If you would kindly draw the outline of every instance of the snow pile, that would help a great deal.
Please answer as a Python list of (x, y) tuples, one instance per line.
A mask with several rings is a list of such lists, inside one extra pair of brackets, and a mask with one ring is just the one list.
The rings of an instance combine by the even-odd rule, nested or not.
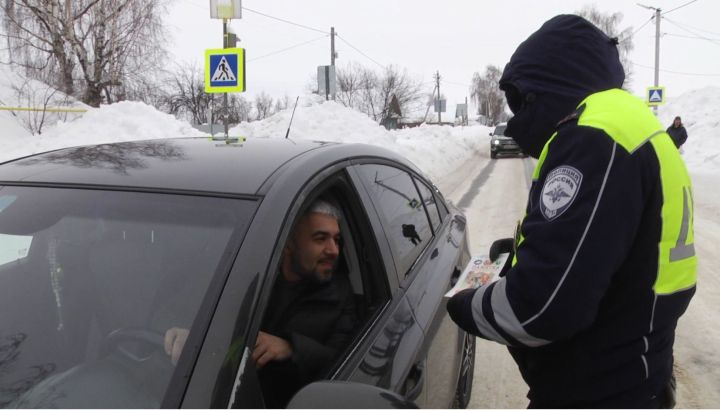
[[(50, 107), (90, 108), (88, 106), (41, 82), (27, 78), (11, 70), (8, 66), (0, 65), (0, 107), (6, 108), (23, 107), (30, 107), (37, 108), (45, 106)], [(22, 111), (16, 110), (11, 111), (3, 109), (0, 113), (0, 128), (4, 132), (0, 141), (0, 148), (10, 145), (15, 146), (22, 143), (15, 138), (29, 137), (32, 133), (24, 127), (29, 123), (37, 125), (42, 121), (43, 130), (63, 119), (70, 118), (77, 118), (81, 113), (63, 113)]]
[(680, 116), (688, 134), (688, 140), (683, 146), (683, 156), (691, 173), (701, 173), (716, 174), (720, 173), (720, 87), (708, 87), (704, 89), (692, 91), (681, 95), (659, 108), (658, 117), (666, 127), (671, 124), (675, 116)]
[[(490, 127), (479, 125), (460, 127), (425, 125), (416, 128), (388, 131), (363, 114), (331, 101), (325, 101), (315, 96), (302, 97), (295, 112), (289, 135), (293, 139), (302, 139), (373, 144), (395, 151), (407, 158), (436, 181), (468, 160), (488, 150)], [(41, 135), (31, 135), (20, 126), (19, 118), (6, 111), (0, 111), (0, 162), (35, 153), (69, 146), (137, 140), (200, 136), (205, 135), (188, 124), (143, 103), (137, 102), (122, 102), (98, 108), (88, 107), (88, 112), (69, 121), (46, 127)], [(691, 173), (720, 173), (720, 88), (709, 88), (682, 94), (659, 109), (659, 117), (664, 126), (669, 125), (675, 115), (681, 115), (690, 137), (684, 148), (684, 156)], [(241, 124), (229, 130), (230, 136), (243, 136), (251, 138), (285, 138), (292, 114), (292, 106), (264, 120)], [(0, 105), (20, 104), (11, 86), (27, 83), (25, 79), (0, 66)]]
[(73, 121), (59, 123), (42, 134), (36, 136), (18, 135), (14, 136), (10, 135), (0, 141), (0, 161), (6, 160), (35, 153), (73, 146), (124, 141), (199, 136), (207, 135), (195, 129), (188, 123), (178, 120), (173, 116), (159, 111), (152, 107), (140, 102), (131, 102), (127, 101), (96, 108), (91, 108), (81, 117)]
[[(415, 164), (435, 181), (480, 152), (489, 149), (489, 134), (491, 128), (483, 126), (457, 127), (426, 125), (415, 128), (389, 131), (372, 120), (364, 114), (345, 107), (333, 101), (319, 101), (311, 99), (303, 99), (297, 108), (290, 129), (289, 138), (300, 139), (371, 144), (381, 146), (399, 153)], [(259, 138), (284, 138), (292, 115), (292, 107), (262, 121), (241, 124), (229, 130), (229, 135)]]

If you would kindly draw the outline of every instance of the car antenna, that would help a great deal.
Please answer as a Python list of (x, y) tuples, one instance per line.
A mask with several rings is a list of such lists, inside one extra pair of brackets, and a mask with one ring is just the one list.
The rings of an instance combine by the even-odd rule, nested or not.
[(288, 128), (286, 134), (285, 139), (288, 139), (289, 134), (291, 125), (292, 125), (292, 121), (294, 117), (295, 109), (296, 109), (299, 98), (299, 96), (297, 96), (295, 104), (293, 110)]

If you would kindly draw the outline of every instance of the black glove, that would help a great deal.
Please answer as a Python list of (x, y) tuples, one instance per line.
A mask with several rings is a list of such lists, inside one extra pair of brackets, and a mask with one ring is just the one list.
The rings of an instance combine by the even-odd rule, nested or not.
[(505, 276), (507, 272), (512, 266), (512, 261), (514, 257), (514, 244), (515, 242), (513, 238), (503, 238), (505, 239), (500, 239), (493, 242), (490, 248), (489, 255), (490, 260), (494, 262), (498, 259), (499, 255), (503, 253), (508, 253), (510, 254), (507, 259), (499, 274), (499, 278)]

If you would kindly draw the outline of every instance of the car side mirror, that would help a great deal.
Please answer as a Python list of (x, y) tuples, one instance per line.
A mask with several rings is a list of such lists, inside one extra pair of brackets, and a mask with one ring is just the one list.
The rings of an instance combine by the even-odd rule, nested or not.
[(414, 403), (395, 393), (378, 387), (360, 383), (340, 381), (320, 381), (309, 384), (296, 393), (290, 401), (287, 408), (295, 409), (299, 408), (306, 409), (332, 409), (367, 408), (379, 409), (395, 408), (399, 409), (418, 408)]

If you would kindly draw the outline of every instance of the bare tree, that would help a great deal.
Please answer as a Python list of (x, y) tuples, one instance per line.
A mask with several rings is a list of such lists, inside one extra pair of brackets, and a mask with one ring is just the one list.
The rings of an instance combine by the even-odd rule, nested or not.
[(597, 26), (610, 37), (615, 37), (619, 39), (618, 48), (621, 63), (625, 72), (625, 78), (624, 87), (627, 88), (631, 85), (633, 71), (632, 70), (632, 64), (629, 58), (630, 52), (634, 49), (634, 45), (632, 35), (632, 27), (627, 27), (621, 30), (619, 27), (623, 18), (623, 14), (619, 12), (609, 14), (605, 14), (598, 10), (594, 4), (585, 5), (581, 10), (575, 12)]
[(185, 65), (180, 67), (172, 77), (172, 80), (169, 94), (166, 98), (168, 112), (174, 115), (185, 118), (196, 124), (201, 124), (209, 122), (214, 122), (215, 118), (212, 107), (213, 100), (212, 96), (204, 92), (204, 72), (196, 65)]
[(229, 115), (228, 122), (230, 123), (237, 124), (243, 122), (247, 122), (251, 121), (252, 104), (248, 101), (241, 95), (230, 95), (229, 98)]
[(266, 118), (273, 114), (273, 98), (264, 92), (262, 92), (255, 96), (256, 119), (261, 120)]
[(290, 100), (288, 95), (286, 93), (283, 98), (279, 98), (276, 100), (275, 105), (274, 112), (278, 112), (287, 109), (290, 104)]
[(366, 114), (379, 123), (389, 114), (389, 106), (393, 96), (395, 96), (403, 112), (422, 106), (424, 97), (420, 82), (410, 77), (406, 71), (401, 72), (397, 67), (389, 66), (380, 75), (361, 65), (354, 63), (337, 70), (338, 91), (336, 95), (336, 100), (345, 106), (353, 108)]
[[(157, 93), (158, 102), (156, 107), (161, 107), (169, 113), (197, 124), (211, 123), (217, 123), (223, 120), (224, 109), (221, 95), (209, 94), (204, 91), (204, 74), (199, 66), (191, 64), (178, 67), (175, 73), (171, 75), (170, 88), (166, 91)], [(251, 120), (252, 104), (241, 95), (231, 94), (228, 98), (228, 107), (227, 111), (228, 123), (233, 124)], [(265, 112), (266, 116), (273, 112)]]
[(25, 79), (21, 84), (14, 84), (12, 87), (15, 93), (15, 97), (19, 103), (31, 109), (17, 115), (23, 127), (33, 134), (42, 134), (42, 130), (45, 125), (67, 120), (68, 116), (67, 112), (58, 111), (50, 112), (50, 106), (70, 106), (73, 102), (67, 97), (58, 92), (58, 90), (39, 82)]
[(502, 75), (502, 71), (498, 66), (488, 65), (485, 70), (484, 74), (480, 75), (478, 72), (474, 73), (471, 88), (471, 98), (476, 99), (478, 110), (478, 114), (485, 116), (492, 125), (507, 119), (507, 115), (505, 111), (506, 104), (504, 96), (502, 92), (499, 88), (499, 81)]
[(385, 71), (383, 76), (380, 81), (378, 91), (378, 101), (382, 109), (380, 113), (380, 118), (374, 118), (382, 122), (389, 114), (389, 108), (392, 97), (396, 98), (402, 111), (407, 111), (414, 108), (417, 108), (418, 104), (422, 104), (423, 93), (420, 82), (411, 78), (405, 69), (402, 74), (396, 66), (389, 66)]
[(369, 84), (363, 84), (363, 78), (369, 78), (366, 74), (369, 70), (357, 63), (351, 62), (343, 68), (337, 70), (337, 82), (336, 101), (347, 107), (355, 108), (359, 106), (361, 98), (362, 90)]
[(10, 62), (24, 67), (27, 75), (52, 85), (69, 95), (78, 97), (89, 105), (97, 106), (101, 103), (119, 99), (137, 85), (138, 81), (155, 73), (164, 57), (164, 49), (160, 46), (163, 38), (163, 28), (161, 20), (166, 0), (4, 0), (1, 6), (8, 45)]

